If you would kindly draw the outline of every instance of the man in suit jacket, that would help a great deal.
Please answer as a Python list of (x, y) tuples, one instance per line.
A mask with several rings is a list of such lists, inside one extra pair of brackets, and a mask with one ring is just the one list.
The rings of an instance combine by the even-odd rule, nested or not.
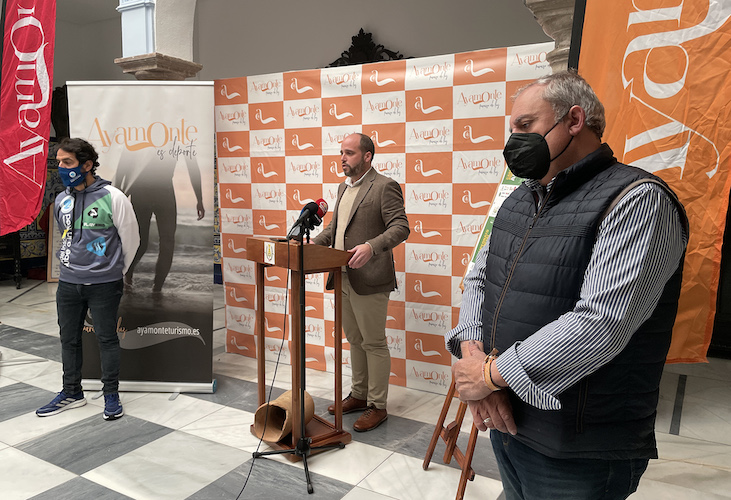
[[(407, 238), (410, 231), (401, 188), (397, 182), (378, 173), (371, 165), (374, 154), (374, 146), (370, 137), (357, 133), (346, 136), (341, 145), (341, 163), (346, 179), (338, 188), (337, 200), (331, 222), (321, 233), (313, 239), (314, 243), (352, 252), (344, 274), (342, 290), (343, 329), (350, 346), (352, 377), (351, 393), (343, 400), (343, 413), (365, 410), (354, 425), (354, 430), (361, 432), (373, 429), (387, 419), (386, 407), (390, 372), (390, 356), (385, 333), (386, 316), (390, 292), (396, 287), (392, 249)], [(334, 415), (334, 404), (327, 409)]]

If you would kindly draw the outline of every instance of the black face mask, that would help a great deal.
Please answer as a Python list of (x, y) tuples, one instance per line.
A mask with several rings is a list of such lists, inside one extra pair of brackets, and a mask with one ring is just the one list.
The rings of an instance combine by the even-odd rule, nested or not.
[(560, 123), (559, 119), (544, 136), (537, 133), (512, 133), (507, 142), (503, 152), (504, 157), (508, 166), (515, 176), (528, 179), (541, 179), (546, 176), (550, 167), (550, 163), (559, 157), (568, 147), (573, 139), (573, 135), (563, 150), (553, 158), (550, 157), (549, 147), (544, 138)]

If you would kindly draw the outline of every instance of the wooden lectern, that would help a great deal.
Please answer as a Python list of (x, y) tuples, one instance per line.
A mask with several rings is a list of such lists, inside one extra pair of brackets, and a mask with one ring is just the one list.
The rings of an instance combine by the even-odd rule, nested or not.
[[(271, 266), (287, 268), (292, 272), (290, 291), (290, 308), (292, 331), (292, 430), (291, 437), (286, 437), (276, 443), (267, 443), (275, 449), (294, 449), (301, 436), (301, 407), (302, 381), (300, 377), (301, 364), (304, 359), (303, 353), (305, 348), (300, 337), (301, 319), (300, 305), (302, 299), (300, 285), (302, 274), (332, 272), (334, 279), (335, 311), (335, 371), (334, 378), (335, 424), (316, 415), (306, 426), (306, 436), (311, 438), (312, 447), (338, 443), (348, 444), (352, 439), (350, 433), (343, 431), (342, 424), (342, 323), (341, 301), (342, 285), (341, 269), (351, 257), (351, 253), (313, 244), (304, 244), (294, 241), (281, 241), (258, 237), (249, 237), (246, 242), (247, 258), (257, 263), (255, 272), (257, 309), (256, 314), (258, 391), (258, 406), (265, 404), (265, 373), (264, 268)], [(300, 269), (300, 252), (303, 252), (304, 269)], [(294, 455), (286, 455), (293, 460), (300, 460)], [(252, 424), (251, 428), (252, 434), (255, 428)]]

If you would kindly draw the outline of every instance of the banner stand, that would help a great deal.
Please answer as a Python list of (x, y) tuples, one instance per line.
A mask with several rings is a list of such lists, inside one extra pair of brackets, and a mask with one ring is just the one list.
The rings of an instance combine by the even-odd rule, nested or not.
[[(119, 305), (117, 328), (121, 350), (120, 391), (213, 393), (216, 386), (213, 376), (213, 283), (211, 253), (213, 246), (214, 155), (213, 82), (130, 82), (67, 82), (71, 136), (86, 138), (99, 152), (98, 176), (107, 180), (129, 197), (140, 229), (140, 247), (125, 276), (125, 289)], [(101, 389), (101, 367), (98, 343), (93, 332), (93, 318), (88, 317), (82, 338), (84, 360), (82, 376), (87, 389)]]
[[(151, 392), (174, 393), (204, 393), (209, 394), (215, 392), (217, 383), (216, 378), (209, 383), (196, 383), (192, 382), (188, 383), (166, 382), (138, 381), (131, 381), (119, 380), (119, 392)], [(82, 379), (82, 385), (86, 391), (97, 391), (102, 390), (103, 385), (99, 379)]]

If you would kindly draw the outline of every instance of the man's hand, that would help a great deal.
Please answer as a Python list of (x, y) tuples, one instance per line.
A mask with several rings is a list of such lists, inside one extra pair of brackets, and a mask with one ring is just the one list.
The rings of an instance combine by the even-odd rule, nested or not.
[(513, 418), (512, 411), (512, 407), (508, 395), (505, 391), (498, 391), (492, 393), (485, 398), (479, 401), (468, 401), (468, 405), (473, 417), (474, 423), (478, 430), (483, 431), (490, 429), (495, 429), (504, 433), (517, 434), (517, 427)]
[(478, 401), (483, 399), (489, 395), (492, 391), (488, 388), (484, 381), (483, 374), (483, 369), (485, 354), (476, 344), (469, 344), (469, 351), (470, 355), (456, 362), (452, 367), (453, 379), (461, 401)]
[(205, 210), (202, 201), (198, 201), (197, 204), (196, 211), (197, 209), (197, 220), (202, 220), (205, 215)]
[(372, 258), (373, 252), (370, 245), (366, 243), (357, 245), (357, 246), (350, 250), (349, 251), (352, 255), (348, 262), (348, 266), (353, 269), (357, 269), (363, 266)]
[[(508, 432), (514, 436), (518, 431), (512, 415), (512, 408), (508, 395), (505, 391), (491, 392), (484, 382), (483, 368), (485, 356), (482, 343), (473, 341), (465, 341), (461, 343), (462, 358), (452, 368), (455, 385), (461, 400), (466, 402), (472, 414), (475, 426), (483, 432), (489, 429), (496, 429), (501, 432)], [(479, 399), (475, 398), (475, 394), (479, 395), (487, 390), (487, 395)]]

